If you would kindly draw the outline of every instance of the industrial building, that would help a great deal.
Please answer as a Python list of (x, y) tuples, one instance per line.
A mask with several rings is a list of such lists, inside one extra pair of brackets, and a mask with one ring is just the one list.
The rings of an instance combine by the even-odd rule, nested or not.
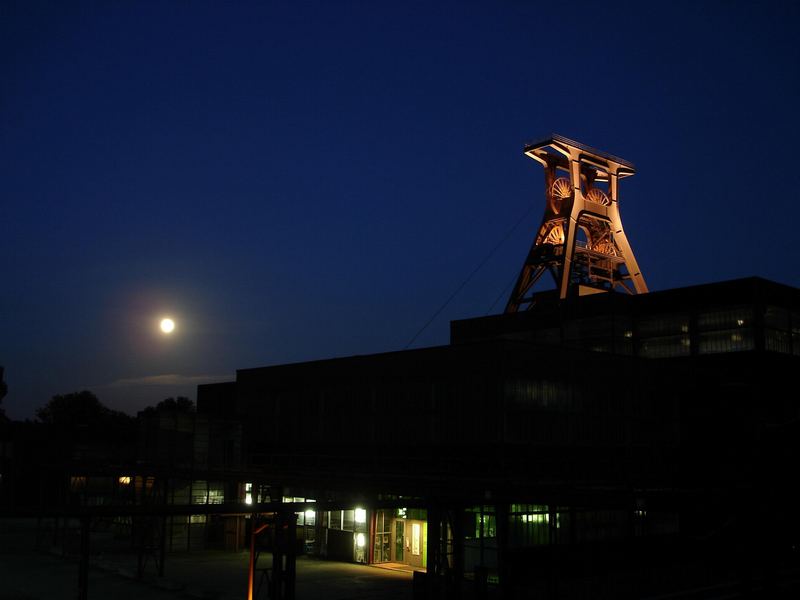
[[(756, 459), (769, 437), (796, 423), (799, 409), (793, 395), (785, 393), (800, 357), (800, 290), (755, 278), (638, 295), (598, 294), (561, 301), (544, 293), (535, 310), (453, 322), (450, 346), (241, 370), (234, 384), (199, 386), (198, 410), (241, 422), (244, 470), (261, 474), (254, 488), (300, 501), (353, 498), (352, 509), (314, 516), (315, 551), (338, 558), (368, 562), (390, 561), (425, 566), (427, 526), (424, 508), (448, 512), (446, 542), (463, 554), (463, 569), (498, 568), (498, 517), (505, 520), (508, 550), (681, 533), (695, 517), (683, 501), (701, 488), (721, 490), (755, 485)], [(452, 538), (460, 528), (461, 541)]]
[[(503, 314), (453, 322), (448, 346), (241, 370), (233, 383), (199, 387), (198, 410), (242, 423), (242, 469), (255, 475), (246, 484), (256, 500), (317, 501), (319, 509), (298, 514), (307, 550), (323, 556), (366, 563), (397, 562), (437, 575), (495, 577), (510, 590), (531, 574), (531, 556), (553, 558), (614, 548), (636, 554), (644, 542), (651, 549), (703, 538), (724, 547), (729, 537), (782, 538), (770, 546), (780, 553), (796, 541), (797, 529), (786, 503), (792, 496), (784, 479), (765, 479), (767, 472), (790, 470), (800, 409), (793, 390), (793, 374), (800, 365), (800, 290), (754, 278), (649, 293), (622, 226), (618, 210), (620, 180), (635, 173), (631, 163), (554, 134), (524, 150), (545, 167), (545, 208), (543, 220)], [(783, 521), (781, 530), (755, 533), (743, 524), (743, 503)], [(556, 289), (536, 291), (550, 273)], [(557, 567), (545, 579), (559, 579)]]
[[(141, 547), (165, 551), (209, 547), (243, 549), (254, 539), (258, 516), (290, 505), (291, 552), (368, 564), (395, 563), (426, 574), (429, 589), (457, 590), (463, 578), (499, 583), (505, 597), (536, 593), (540, 597), (582, 597), (577, 581), (593, 589), (593, 597), (621, 597), (621, 586), (635, 580), (639, 590), (658, 591), (682, 562), (704, 566), (691, 574), (693, 584), (718, 580), (722, 571), (764, 575), (764, 571), (793, 563), (800, 538), (792, 473), (797, 459), (800, 419), (795, 373), (800, 372), (800, 290), (756, 277), (650, 293), (622, 228), (618, 207), (620, 180), (635, 173), (632, 163), (555, 135), (527, 146), (525, 152), (545, 167), (545, 212), (503, 314), (451, 322), (450, 344), (436, 347), (238, 370), (234, 382), (198, 386), (196, 414), (170, 411), (140, 413), (138, 462), (114, 481), (132, 488), (133, 503), (189, 508), (172, 513)], [(236, 509), (212, 512), (215, 503)], [(555, 287), (541, 290), (549, 275)], [(616, 585), (608, 573), (622, 573)]]

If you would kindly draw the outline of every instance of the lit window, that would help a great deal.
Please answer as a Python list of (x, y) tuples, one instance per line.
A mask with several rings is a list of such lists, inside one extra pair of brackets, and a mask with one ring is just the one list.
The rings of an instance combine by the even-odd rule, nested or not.
[(522, 521), (525, 522), (535, 524), (544, 524), (549, 523), (549, 514), (522, 514)]
[(359, 532), (356, 536), (356, 543), (358, 548), (362, 548), (364, 547), (366, 543), (366, 539), (364, 534)]
[(744, 329), (737, 330), (728, 330), (704, 332), (700, 334), (699, 347), (699, 353), (704, 354), (732, 352), (752, 350), (754, 347), (754, 339), (752, 329)]
[(366, 521), (366, 510), (362, 508), (356, 508), (355, 511), (355, 517), (354, 519), (356, 523), (365, 523)]
[(194, 480), (191, 485), (191, 504), (208, 504), (208, 483), (203, 480)]
[(750, 326), (753, 312), (752, 307), (735, 307), (722, 310), (712, 311), (699, 314), (697, 319), (699, 331), (716, 331)]
[(245, 500), (244, 498), (245, 503), (249, 505), (253, 503), (252, 490), (253, 483), (245, 483)]
[(224, 488), (210, 488), (208, 496), (208, 504), (220, 504), (224, 503)]
[(121, 485), (129, 485), (131, 482), (131, 477), (129, 476), (120, 476), (118, 479), (118, 483)]

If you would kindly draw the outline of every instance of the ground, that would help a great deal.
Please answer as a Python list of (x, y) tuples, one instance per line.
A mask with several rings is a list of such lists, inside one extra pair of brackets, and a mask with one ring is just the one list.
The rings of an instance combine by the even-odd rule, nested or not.
[[(135, 600), (245, 600), (249, 555), (245, 552), (200, 551), (167, 555), (164, 578), (157, 577), (155, 566), (150, 561), (141, 580), (136, 577), (136, 557), (127, 544), (112, 543), (102, 532), (93, 532), (88, 599)], [(76, 536), (68, 539), (66, 555), (61, 547), (52, 546), (52, 532), (37, 535), (37, 521), (0, 519), (0, 600), (44, 600), (73, 599), (77, 597), (78, 561), (74, 552)], [(697, 566), (689, 563), (672, 567), (663, 573), (664, 592), (635, 593), (637, 574), (620, 569), (616, 574), (606, 572), (598, 579), (562, 581), (557, 592), (549, 595), (560, 599), (643, 598), (650, 600), (717, 600), (739, 598), (779, 599), (800, 598), (800, 569), (794, 568), (775, 573), (768, 580), (754, 579), (751, 589), (747, 590), (741, 578), (722, 579), (710, 584), (691, 583), (685, 572)], [(302, 557), (297, 560), (296, 600), (413, 600), (412, 572)], [(516, 600), (548, 597), (534, 577), (529, 583), (514, 590)], [(462, 582), (462, 598), (470, 600), (475, 597), (474, 583)], [(501, 590), (490, 586), (488, 600), (497, 600)], [(255, 600), (266, 600), (266, 592), (263, 588)], [(267, 554), (261, 566), (267, 567), (272, 558)], [(608, 583), (615, 578), (619, 580), (613, 586)]]
[[(170, 600), (195, 598), (209, 600), (241, 600), (246, 598), (248, 554), (213, 551), (166, 555), (165, 578), (157, 578), (152, 563), (148, 564), (145, 579), (135, 578), (136, 558), (134, 554), (121, 552), (92, 554), (89, 578), (89, 598), (121, 600)], [(48, 545), (45, 549), (40, 536), (40, 550), (36, 549), (36, 521), (0, 520), (0, 600), (35, 600), (72, 599), (77, 595), (78, 567), (76, 556), (65, 556)], [(298, 600), (356, 600), (360, 599), (395, 600), (410, 600), (413, 594), (412, 573), (301, 557), (297, 563), (297, 587), (296, 596)], [(93, 539), (95, 550), (102, 551), (102, 540)], [(266, 591), (262, 589), (259, 598), (266, 598)]]

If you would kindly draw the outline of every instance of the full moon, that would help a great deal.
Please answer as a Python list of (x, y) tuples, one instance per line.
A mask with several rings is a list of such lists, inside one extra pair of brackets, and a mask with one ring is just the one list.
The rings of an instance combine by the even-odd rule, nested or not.
[(160, 328), (163, 333), (168, 334), (172, 333), (175, 328), (175, 323), (172, 319), (168, 318), (163, 318), (160, 322)]

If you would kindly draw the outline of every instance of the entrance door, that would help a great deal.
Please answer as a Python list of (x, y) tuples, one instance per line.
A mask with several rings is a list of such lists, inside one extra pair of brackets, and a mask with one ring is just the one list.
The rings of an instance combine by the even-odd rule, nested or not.
[(406, 558), (405, 563), (411, 566), (424, 568), (426, 566), (424, 562), (424, 555), (426, 539), (425, 522), (420, 520), (408, 520), (406, 526), (406, 542), (405, 546)]
[(373, 561), (377, 563), (391, 561), (391, 528), (392, 518), (389, 511), (381, 510), (376, 512), (375, 535)]
[(405, 527), (405, 520), (397, 519), (395, 521), (395, 562), (404, 562)]

